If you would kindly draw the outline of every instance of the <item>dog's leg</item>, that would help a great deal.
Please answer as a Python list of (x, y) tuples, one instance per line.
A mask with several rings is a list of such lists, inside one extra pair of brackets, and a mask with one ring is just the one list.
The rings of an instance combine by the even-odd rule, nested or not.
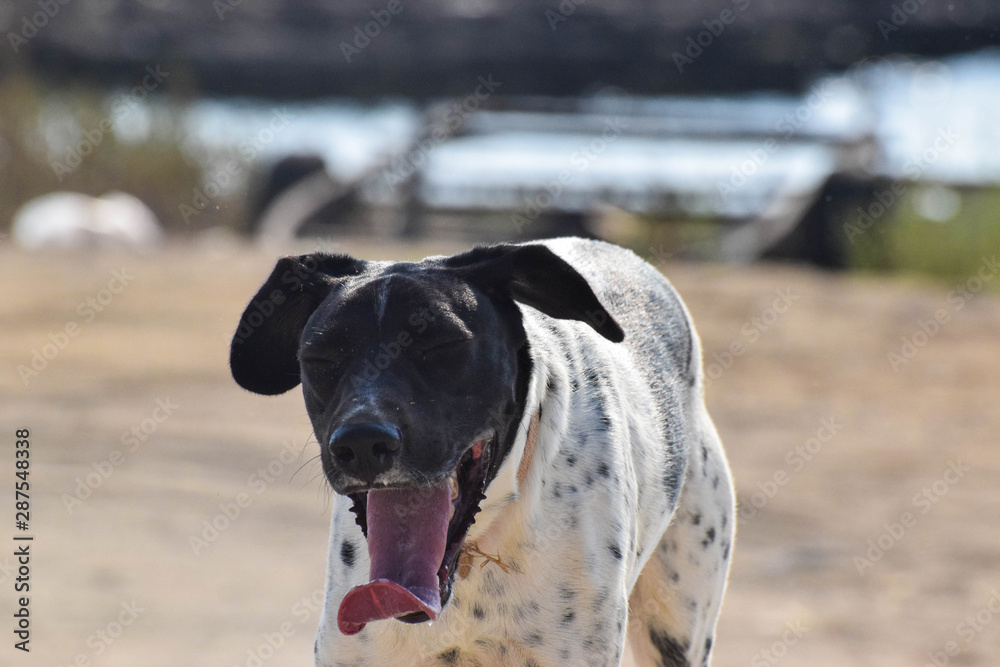
[(709, 663), (715, 627), (726, 585), (735, 526), (734, 496), (731, 478), (718, 435), (704, 410), (700, 408), (699, 423), (683, 488), (676, 511), (655, 552), (644, 566), (630, 597), (630, 618), (628, 630), (629, 651), (636, 667), (701, 667)]

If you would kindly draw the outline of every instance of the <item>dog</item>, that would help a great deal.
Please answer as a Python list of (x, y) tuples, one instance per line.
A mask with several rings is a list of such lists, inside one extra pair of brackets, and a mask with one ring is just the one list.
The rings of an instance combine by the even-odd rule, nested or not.
[(232, 341), (230, 363), (235, 382), (252, 392), (275, 396), (300, 385), (319, 447), (322, 469), (334, 493), (324, 609), (314, 646), (317, 667), (461, 665), (701, 667), (709, 664), (716, 622), (725, 590), (736, 523), (732, 481), (720, 440), (704, 404), (700, 343), (685, 305), (661, 273), (630, 251), (606, 243), (567, 237), (535, 243), (483, 246), (460, 254), (392, 264), (324, 253), (282, 258), (246, 309)]

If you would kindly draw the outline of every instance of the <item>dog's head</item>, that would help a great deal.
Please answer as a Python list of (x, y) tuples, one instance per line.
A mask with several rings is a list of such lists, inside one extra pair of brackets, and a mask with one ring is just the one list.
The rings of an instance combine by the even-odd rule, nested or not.
[(519, 302), (554, 318), (584, 321), (611, 342), (623, 340), (622, 329), (604, 309), (583, 276), (543, 245), (498, 245), (415, 263), (368, 262), (345, 256), (318, 254), (282, 258), (245, 310), (232, 342), (230, 362), (235, 381), (250, 391), (270, 395), (283, 393), (302, 383), (306, 406), (319, 444), (324, 473), (335, 491), (352, 498), (357, 519), (368, 540), (372, 582), (348, 592), (337, 616), (342, 632), (358, 632), (367, 621), (393, 617), (413, 623), (435, 618), (449, 597), (460, 551), (484, 493), (511, 448), (523, 413), (531, 365)]

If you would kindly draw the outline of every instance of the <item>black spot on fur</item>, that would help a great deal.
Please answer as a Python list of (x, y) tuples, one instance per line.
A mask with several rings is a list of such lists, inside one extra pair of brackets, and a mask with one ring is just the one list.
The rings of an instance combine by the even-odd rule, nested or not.
[(478, 620), (483, 620), (485, 617), (485, 610), (478, 604), (473, 606), (472, 611), (473, 616)]
[(702, 518), (700, 513), (692, 513), (691, 518), (691, 523), (696, 526), (700, 525), (701, 519)]
[(710, 544), (714, 542), (716, 536), (716, 532), (714, 527), (710, 527), (706, 532), (706, 537), (702, 541), (702, 545), (703, 549), (707, 549)]
[(712, 481), (713, 489), (717, 489), (718, 485), (720, 481), (720, 477), (718, 475), (714, 476)]
[(536, 647), (543, 645), (544, 641), (543, 637), (538, 633), (532, 633), (525, 638), (525, 644), (529, 646)]
[(566, 461), (568, 466), (573, 467), (575, 464), (577, 460), (575, 455), (570, 454), (566, 457)]
[(690, 667), (686, 657), (686, 646), (679, 643), (667, 634), (651, 628), (650, 633), (650, 639), (660, 656), (660, 667)]
[(355, 563), (355, 547), (353, 543), (349, 541), (344, 541), (341, 545), (340, 556), (343, 563), (349, 568), (353, 567)]
[(610, 473), (609, 467), (607, 463), (603, 461), (599, 463), (596, 471), (599, 476), (607, 478)]
[(603, 430), (606, 431), (610, 429), (612, 425), (612, 419), (607, 415), (602, 415), (599, 419), (599, 423), (600, 425), (599, 430)]
[(723, 542), (723, 560), (728, 560), (730, 553), (730, 545), (728, 541)]
[(664, 490), (670, 499), (672, 504), (677, 495), (681, 485), (681, 475), (678, 469), (673, 465), (664, 470), (663, 477), (663, 482)]
[(566, 600), (570, 600), (574, 598), (577, 593), (565, 585), (560, 590), (560, 595), (561, 599)]
[(461, 651), (457, 648), (451, 648), (441, 653), (438, 657), (441, 662), (446, 665), (457, 665), (461, 657)]
[(587, 368), (585, 371), (585, 376), (589, 385), (595, 389), (600, 389), (600, 378), (598, 373), (596, 369), (592, 368)]
[(561, 625), (567, 625), (573, 622), (575, 617), (575, 613), (572, 609), (567, 609), (564, 613), (560, 622)]
[(610, 544), (608, 547), (615, 559), (620, 560), (622, 559), (622, 553), (620, 547), (616, 544)]
[(705, 644), (706, 662), (709, 653), (710, 653), (713, 643), (713, 638), (710, 636), (705, 639)]

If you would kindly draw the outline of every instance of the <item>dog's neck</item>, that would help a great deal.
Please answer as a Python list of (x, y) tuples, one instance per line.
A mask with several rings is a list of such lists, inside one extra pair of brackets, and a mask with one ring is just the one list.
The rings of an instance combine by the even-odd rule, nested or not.
[(522, 455), (517, 470), (516, 477), (519, 487), (523, 486), (530, 470), (530, 467), (533, 460), (538, 438), (538, 434), (541, 416), (541, 406), (535, 412), (530, 422)]
[[(561, 384), (561, 389), (554, 394), (548, 382), (553, 370), (546, 361), (555, 349), (543, 350), (531, 349), (532, 365), (524, 407), (508, 457), (487, 489), (487, 497), (481, 505), (482, 510), (469, 534), (469, 542), (493, 549), (503, 547), (510, 525), (527, 519), (522, 513), (530, 509), (521, 501), (541, 492), (541, 474), (554, 453), (546, 450), (546, 443), (557, 437), (563, 425), (553, 428), (552, 419), (561, 424), (565, 419), (559, 408), (567, 403), (568, 396), (562, 394), (568, 389), (566, 382)], [(543, 330), (533, 337), (537, 345), (545, 345), (547, 333)], [(526, 322), (526, 326), (532, 327), (534, 323)]]

